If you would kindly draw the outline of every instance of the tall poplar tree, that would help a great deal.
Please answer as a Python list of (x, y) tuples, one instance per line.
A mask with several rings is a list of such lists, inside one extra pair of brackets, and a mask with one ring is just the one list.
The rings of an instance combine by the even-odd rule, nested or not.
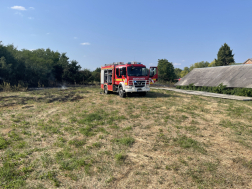
[(229, 65), (235, 62), (233, 57), (235, 56), (232, 53), (232, 51), (229, 46), (225, 43), (224, 43), (223, 47), (222, 45), (218, 52), (217, 57), (217, 61), (215, 58), (215, 65), (218, 66), (224, 66)]

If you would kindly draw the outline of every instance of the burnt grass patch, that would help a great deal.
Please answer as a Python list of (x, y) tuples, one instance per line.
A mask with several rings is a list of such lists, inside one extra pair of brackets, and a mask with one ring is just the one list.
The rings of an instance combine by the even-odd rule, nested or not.
[(0, 97), (0, 107), (8, 107), (18, 105), (25, 105), (30, 104), (33, 102), (51, 103), (56, 102), (60, 102), (77, 101), (83, 98), (85, 98), (80, 94), (87, 93), (87, 91), (77, 91), (79, 90), (74, 91), (70, 90), (50, 89), (45, 89), (43, 90), (34, 91), (26, 92), (20, 92), (18, 93), (27, 94), (27, 93), (31, 96), (16, 95), (4, 96)]

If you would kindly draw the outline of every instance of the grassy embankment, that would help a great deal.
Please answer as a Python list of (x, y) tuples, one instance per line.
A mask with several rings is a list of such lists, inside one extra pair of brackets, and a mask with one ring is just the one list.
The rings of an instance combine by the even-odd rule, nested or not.
[(153, 90), (144, 97), (133, 96), (123, 99), (115, 94), (105, 95), (100, 93), (100, 88), (73, 88), (66, 90), (52, 89), (38, 91), (18, 92), (0, 92), (0, 188), (122, 188), (252, 188), (252, 116), (251, 112), (252, 102), (244, 102), (181, 94), (169, 91)]

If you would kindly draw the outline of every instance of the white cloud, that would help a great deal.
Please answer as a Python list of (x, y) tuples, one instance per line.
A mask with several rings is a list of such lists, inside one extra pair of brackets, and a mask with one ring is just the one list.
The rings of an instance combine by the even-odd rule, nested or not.
[(46, 33), (48, 35), (51, 33), (48, 33), (50, 32)]
[(25, 7), (21, 6), (14, 6), (12, 7), (10, 8), (12, 9), (25, 11), (23, 10), (26, 10)]
[(88, 42), (83, 42), (85, 43), (81, 43), (81, 45), (90, 45), (90, 43)]
[(181, 65), (181, 63), (173, 63), (173, 65), (177, 65), (175, 66), (180, 65)]
[(28, 17), (28, 19), (30, 19), (31, 20), (35, 18), (31, 17)]
[(29, 49), (29, 51), (34, 51), (36, 49)]
[(77, 39), (77, 37), (74, 37), (74, 39)]
[(19, 12), (17, 12), (14, 14), (21, 16), (23, 16), (23, 14)]
[(36, 8), (32, 7), (30, 7), (28, 8), (34, 10)]

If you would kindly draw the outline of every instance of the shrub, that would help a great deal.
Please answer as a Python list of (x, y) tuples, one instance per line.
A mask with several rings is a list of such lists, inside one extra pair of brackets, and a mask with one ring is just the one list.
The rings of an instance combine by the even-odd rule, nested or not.
[(19, 80), (18, 85), (11, 85), (11, 84), (7, 82), (3, 82), (3, 84), (0, 84), (0, 92), (1, 90), (6, 91), (8, 91), (6, 92), (11, 91), (27, 91), (28, 87), (28, 85), (22, 81), (20, 81)]

